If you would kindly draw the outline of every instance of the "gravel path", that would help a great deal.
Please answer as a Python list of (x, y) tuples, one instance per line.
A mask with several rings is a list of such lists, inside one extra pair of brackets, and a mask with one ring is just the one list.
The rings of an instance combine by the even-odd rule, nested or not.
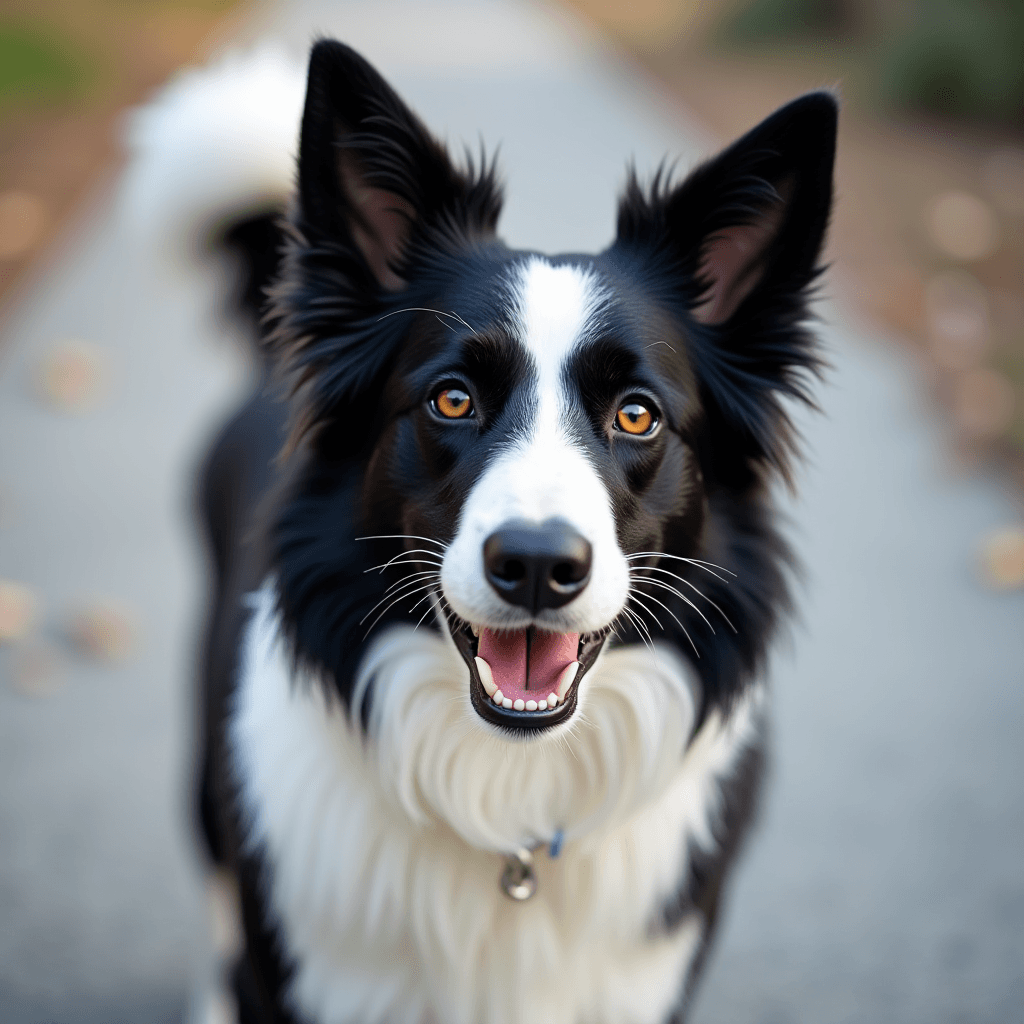
[[(1011, 499), (991, 480), (957, 477), (948, 467), (941, 430), (919, 398), (914, 368), (846, 313), (826, 305), (821, 312), (834, 368), (823, 394), (826, 416), (801, 416), (811, 453), (792, 512), (792, 533), (807, 565), (802, 622), (774, 665), (777, 752), (763, 821), (735, 882), (720, 942), (694, 1014), (695, 1024), (819, 1022), (1024, 1022), (1024, 594), (992, 594), (975, 579), (975, 548), (985, 532), (1014, 520)], [(189, 985), (205, 961), (205, 927), (187, 822), (192, 672), (203, 568), (190, 521), (190, 473), (204, 439), (247, 380), (240, 350), (217, 318), (217, 282), (140, 251), (118, 210), (117, 183), (95, 205), (57, 261), (9, 308), (0, 332), (0, 578), (24, 584), (36, 598), (36, 623), (27, 639), (0, 649), (0, 1020), (16, 1024), (179, 1020)], [(252, 39), (272, 30), (300, 54), (316, 28), (343, 37), (373, 58), (433, 127), (454, 142), (499, 144), (510, 190), (503, 231), (510, 242), (544, 250), (597, 248), (609, 240), (626, 157), (648, 170), (667, 152), (689, 165), (712, 144), (575, 24), (547, 10), (512, 3), (297, 2), (269, 7), (247, 31)], [(79, 359), (102, 382), (94, 410), (74, 413), (39, 391), (40, 369), (54, 352)], [(99, 657), (86, 658), (67, 636), (81, 610), (100, 609)], [(132, 643), (121, 658), (117, 629)], [(69, 338), (95, 347), (61, 349)]]

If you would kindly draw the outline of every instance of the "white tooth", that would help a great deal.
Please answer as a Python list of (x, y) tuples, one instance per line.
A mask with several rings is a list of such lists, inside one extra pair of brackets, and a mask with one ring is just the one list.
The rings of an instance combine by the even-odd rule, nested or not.
[(499, 688), (491, 695), (492, 699), (495, 704), (502, 705), (505, 698), (502, 692)]
[(479, 638), (481, 633), (481, 627), (475, 624), (471, 624), (471, 629), (472, 633), (475, 637)]
[(525, 704), (525, 709), (528, 711), (535, 711), (538, 709), (538, 705), (536, 701), (532, 700), (528, 700)]
[(502, 707), (506, 709), (510, 709), (514, 706), (512, 700), (508, 698), (504, 698), (502, 701)]
[(518, 711), (523, 711), (525, 708), (525, 702), (521, 699), (517, 699), (513, 704), (513, 708)]
[(574, 681), (578, 672), (580, 666), (579, 662), (573, 662), (565, 668), (560, 676), (556, 690), (558, 696), (560, 700), (564, 700), (568, 690)]
[(541, 700), (537, 706), (538, 710), (542, 711), (546, 711), (548, 709), (548, 705), (547, 700)]
[(559, 699), (555, 693), (550, 693), (547, 699), (548, 706), (553, 708), (559, 703)]
[(477, 656), (474, 660), (482, 683), (488, 696), (494, 696), (497, 688), (494, 682), (491, 668), (485, 660)]

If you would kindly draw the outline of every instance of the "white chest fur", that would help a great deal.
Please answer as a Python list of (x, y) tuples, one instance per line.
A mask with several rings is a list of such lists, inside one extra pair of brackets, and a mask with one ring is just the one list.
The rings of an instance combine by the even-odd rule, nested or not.
[[(651, 926), (683, 877), (690, 840), (710, 848), (719, 787), (759, 728), (763, 693), (752, 691), (725, 723), (713, 713), (684, 754), (695, 707), (687, 668), (672, 651), (627, 648), (609, 653), (584, 679), (574, 725), (542, 741), (516, 745), (488, 730), (468, 704), (468, 674), (451, 645), (431, 633), (400, 626), (376, 641), (361, 672), (363, 682), (374, 676), (371, 738), (365, 737), (315, 680), (293, 679), (274, 616), (272, 591), (256, 594), (229, 736), (251, 842), (261, 844), (272, 875), (271, 908), (297, 969), (289, 995), (295, 1008), (319, 1024), (390, 1022), (472, 1024), (629, 1021), (657, 1024), (677, 1002), (687, 967), (701, 940), (703, 923), (696, 914), (668, 935)], [(537, 852), (538, 894), (524, 904), (511, 901), (498, 886), (503, 854), (529, 840), (546, 841), (561, 827), (566, 843), (557, 861)]]

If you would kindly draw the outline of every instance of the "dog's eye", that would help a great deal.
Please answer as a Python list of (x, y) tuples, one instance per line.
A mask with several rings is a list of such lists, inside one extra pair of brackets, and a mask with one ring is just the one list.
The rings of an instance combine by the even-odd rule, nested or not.
[(471, 398), (465, 391), (454, 386), (443, 390), (436, 396), (433, 403), (435, 408), (444, 418), (457, 419), (465, 418), (471, 414), (473, 410)]
[(616, 417), (615, 428), (635, 436), (650, 435), (657, 426), (658, 422), (655, 412), (638, 400), (630, 399), (619, 408)]

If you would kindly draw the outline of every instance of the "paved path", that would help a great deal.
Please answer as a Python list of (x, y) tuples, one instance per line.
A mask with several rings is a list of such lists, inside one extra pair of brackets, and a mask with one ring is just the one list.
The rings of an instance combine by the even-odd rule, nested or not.
[[(1024, 1018), (1024, 595), (994, 596), (976, 583), (972, 560), (980, 536), (1015, 517), (1010, 499), (990, 480), (960, 478), (948, 472), (941, 429), (920, 400), (912, 367), (842, 313), (826, 306), (826, 334), (835, 368), (824, 394), (825, 417), (800, 416), (812, 451), (792, 513), (794, 536), (808, 566), (803, 622), (775, 663), (777, 756), (761, 828), (736, 879), (721, 939), (695, 1013), (695, 1024), (864, 1022), (1007, 1024)], [(63, 689), (33, 701), (0, 684), (0, 1020), (13, 1024), (174, 1021), (206, 952), (198, 880), (186, 828), (191, 679), (202, 567), (189, 520), (189, 473), (205, 436), (246, 380), (239, 352), (216, 319), (216, 285), (140, 252), (116, 214), (116, 189), (95, 208), (55, 267), (23, 294), (0, 327), (0, 577), (25, 581), (43, 601), (36, 639), (63, 659)], [(609, 240), (626, 156), (651, 169), (665, 152), (688, 164), (710, 145), (687, 120), (648, 91), (634, 70), (608, 55), (574, 24), (543, 10), (513, 3), (310, 2), (269, 7), (248, 36), (275, 31), (300, 53), (316, 28), (344, 37), (379, 63), (431, 125), (452, 141), (500, 143), (510, 191), (503, 232), (512, 243), (548, 250), (597, 248)], [(59, 416), (34, 396), (34, 370), (57, 339), (91, 340), (108, 352), (112, 376), (106, 403), (86, 417)], [(138, 654), (117, 668), (83, 662), (61, 640), (68, 614), (92, 594), (122, 599), (142, 621)], [(0, 649), (0, 676), (11, 683), (25, 650)]]

